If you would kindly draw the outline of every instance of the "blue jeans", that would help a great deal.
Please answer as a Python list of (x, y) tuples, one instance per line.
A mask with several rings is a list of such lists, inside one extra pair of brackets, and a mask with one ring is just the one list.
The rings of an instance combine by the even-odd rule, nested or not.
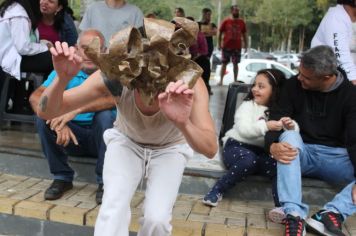
[(97, 157), (96, 170), (95, 168), (97, 183), (103, 183), (102, 176), (104, 158), (106, 150), (106, 146), (103, 139), (103, 134), (106, 129), (112, 128), (114, 119), (112, 112), (113, 111), (107, 110), (95, 113), (92, 124), (85, 126), (81, 126), (73, 122), (68, 122), (67, 124), (77, 138), (79, 145), (75, 145), (72, 141), (65, 147), (56, 144), (56, 133), (50, 129), (45, 120), (43, 120), (37, 117), (36, 122), (37, 130), (40, 138), (43, 151), (46, 158), (47, 158), (50, 170), (55, 179), (69, 182), (73, 181), (74, 173), (73, 169), (68, 165), (68, 155), (81, 156), (88, 156)]
[(312, 144), (305, 144), (302, 139), (299, 133), (294, 131), (285, 131), (280, 137), (279, 141), (288, 143), (298, 149), (298, 154), (295, 160), (288, 164), (277, 163), (277, 182), (278, 194), (280, 202), (283, 207), (286, 214), (298, 215), (305, 219), (308, 214), (308, 206), (302, 202), (302, 191), (301, 176), (317, 178), (330, 183), (346, 184), (346, 187), (340, 193), (336, 195), (332, 201), (324, 205), (323, 209), (333, 211), (342, 214), (344, 220), (349, 216), (356, 213), (356, 206), (352, 201), (352, 188), (355, 183), (354, 168), (345, 148), (330, 147), (322, 145)]

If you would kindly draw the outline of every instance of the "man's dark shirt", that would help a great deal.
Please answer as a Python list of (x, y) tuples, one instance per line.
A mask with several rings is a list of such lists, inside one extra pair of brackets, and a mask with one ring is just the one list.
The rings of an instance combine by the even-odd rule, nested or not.
[[(198, 22), (200, 30), (201, 31), (203, 32), (210, 31), (215, 28), (216, 30), (217, 26), (214, 23)], [(207, 36), (205, 37), (208, 45), (208, 58), (210, 58), (214, 49), (213, 38), (213, 36)]]

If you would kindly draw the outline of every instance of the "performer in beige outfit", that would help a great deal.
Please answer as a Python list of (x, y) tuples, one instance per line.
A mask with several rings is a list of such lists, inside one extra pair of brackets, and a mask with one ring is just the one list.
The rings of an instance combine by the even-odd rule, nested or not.
[(143, 212), (143, 216), (140, 221), (141, 227), (137, 235), (144, 236), (163, 236), (171, 234), (172, 228), (170, 222), (172, 218), (172, 210), (178, 191), (187, 159), (193, 155), (193, 150), (211, 158), (217, 153), (217, 142), (214, 125), (208, 109), (208, 94), (203, 81), (200, 77), (191, 89), (181, 80), (168, 83), (165, 90), (159, 93), (150, 104), (143, 100), (139, 89), (130, 90), (117, 84), (113, 86), (103, 73), (98, 71), (93, 74), (80, 86), (64, 92), (65, 85), (80, 69), (81, 58), (75, 54), (75, 49), (66, 44), (57, 42), (51, 50), (55, 69), (59, 74), (51, 86), (46, 89), (41, 98), (37, 114), (46, 120), (78, 108), (110, 92), (115, 96), (118, 108), (120, 112), (113, 129), (107, 130), (104, 134), (104, 138), (107, 145), (103, 174), (105, 190), (102, 204), (95, 227), (95, 235), (116, 236), (127, 236), (131, 216), (130, 207), (130, 202), (138, 185), (146, 176), (147, 182)]

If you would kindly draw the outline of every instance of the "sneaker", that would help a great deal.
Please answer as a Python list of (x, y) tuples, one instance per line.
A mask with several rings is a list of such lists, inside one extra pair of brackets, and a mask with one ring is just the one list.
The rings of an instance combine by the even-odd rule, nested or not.
[(96, 196), (95, 200), (96, 198), (96, 202), (99, 206), (102, 202), (102, 199), (104, 191), (103, 186), (103, 184), (99, 184), (96, 192)]
[(215, 190), (211, 190), (211, 191), (207, 193), (203, 199), (202, 203), (203, 202), (206, 205), (210, 206), (215, 207), (219, 204), (217, 203), (222, 200), (222, 194), (218, 192)]
[(322, 235), (329, 236), (345, 236), (345, 235), (342, 231), (342, 218), (341, 214), (338, 214), (331, 211), (321, 210), (313, 215), (306, 221), (308, 228), (308, 230), (312, 231), (317, 232)]
[(285, 225), (285, 236), (305, 236), (306, 232), (305, 231), (305, 221), (301, 218), (298, 216), (296, 217), (292, 215), (288, 214), (285, 219), (284, 221)]
[(45, 191), (44, 196), (45, 200), (55, 200), (61, 198), (65, 192), (73, 188), (73, 186), (72, 182), (66, 182), (62, 180), (54, 180), (49, 188)]
[(283, 207), (277, 207), (269, 211), (268, 216), (269, 220), (275, 223), (280, 224), (284, 223), (284, 221), (286, 217), (285, 213), (283, 209)]

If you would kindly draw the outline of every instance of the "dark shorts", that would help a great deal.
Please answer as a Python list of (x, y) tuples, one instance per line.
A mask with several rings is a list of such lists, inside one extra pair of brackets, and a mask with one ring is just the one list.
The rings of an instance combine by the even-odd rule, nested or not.
[(230, 58), (232, 62), (234, 64), (238, 64), (240, 62), (241, 56), (241, 50), (237, 49), (222, 49), (222, 63), (226, 64), (230, 62)]

